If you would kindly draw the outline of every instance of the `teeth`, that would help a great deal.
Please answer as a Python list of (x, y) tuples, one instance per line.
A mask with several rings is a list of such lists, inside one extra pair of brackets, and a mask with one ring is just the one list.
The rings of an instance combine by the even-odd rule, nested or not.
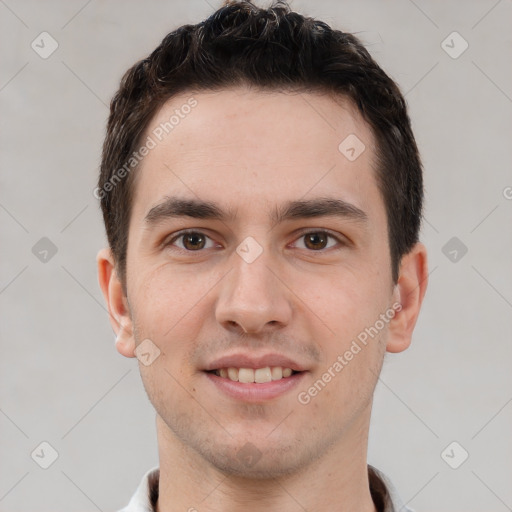
[(228, 378), (233, 381), (238, 381), (238, 373), (239, 373), (237, 368), (231, 368), (233, 367), (229, 368), (228, 369)]
[(238, 368), (230, 367), (228, 368), (223, 368), (215, 371), (216, 375), (224, 378), (228, 378), (233, 381), (237, 381), (243, 383), (264, 383), (273, 381), (292, 376), (292, 368), (274, 367), (268, 367), (260, 368), (255, 370), (250, 368)]
[(273, 380), (278, 380), (282, 378), (283, 376), (283, 371), (282, 367), (273, 367), (271, 371), (272, 379)]
[(292, 372), (293, 371), (289, 368), (284, 368), (283, 371), (282, 375), (284, 379), (285, 378), (291, 376)]
[[(255, 374), (254, 370), (252, 369), (244, 368), (240, 368), (238, 371), (238, 377), (236, 380), (243, 383), (249, 383), (254, 382)], [(231, 379), (231, 374), (230, 373), (230, 377)]]
[(257, 369), (254, 372), (254, 380), (256, 383), (260, 383), (271, 382), (272, 380), (271, 370), (269, 366), (265, 368)]

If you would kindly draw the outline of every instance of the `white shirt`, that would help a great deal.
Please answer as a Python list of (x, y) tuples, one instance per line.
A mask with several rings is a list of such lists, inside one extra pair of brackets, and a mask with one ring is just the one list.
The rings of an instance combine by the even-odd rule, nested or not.
[[(390, 480), (381, 472), (372, 466), (368, 465), (371, 495), (377, 508), (378, 512), (414, 512), (413, 510), (404, 506)], [(147, 472), (143, 477), (142, 480), (127, 506), (118, 512), (156, 512), (155, 506), (158, 498), (159, 468), (155, 467)]]

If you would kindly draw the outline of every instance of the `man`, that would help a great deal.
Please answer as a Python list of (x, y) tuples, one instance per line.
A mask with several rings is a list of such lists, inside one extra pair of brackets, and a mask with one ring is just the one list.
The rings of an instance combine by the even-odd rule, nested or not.
[(245, 1), (227, 3), (203, 23), (184, 26), (169, 34), (148, 58), (134, 65), (125, 75), (111, 105), (98, 188), (110, 248), (98, 253), (99, 281), (109, 309), (118, 352), (127, 357), (137, 357), (145, 389), (156, 413), (160, 465), (147, 473), (125, 511), (263, 511), (366, 512), (404, 510), (387, 477), (367, 464), (368, 433), (373, 394), (386, 352), (403, 352), (409, 345), (427, 285), (427, 249), (418, 241), (423, 195), (421, 164), (402, 94), (354, 36), (334, 30), (322, 22), (301, 16), (280, 2), (265, 10)]

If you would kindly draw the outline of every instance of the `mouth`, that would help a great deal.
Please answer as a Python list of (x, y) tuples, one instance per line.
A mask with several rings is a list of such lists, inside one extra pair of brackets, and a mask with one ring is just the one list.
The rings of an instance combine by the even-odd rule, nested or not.
[(227, 379), (234, 382), (238, 382), (248, 384), (255, 383), (262, 384), (285, 379), (302, 372), (294, 370), (288, 367), (276, 366), (272, 367), (268, 366), (267, 367), (252, 369), (254, 368), (243, 368), (229, 367), (206, 371), (208, 373), (213, 374), (224, 379)]
[(310, 368), (304, 364), (294, 360), (284, 354), (272, 353), (260, 353), (238, 352), (225, 355), (209, 363), (203, 370), (204, 374), (215, 390), (225, 397), (239, 401), (262, 403), (282, 396), (294, 388), (309, 372)]
[(215, 391), (223, 396), (238, 402), (253, 403), (265, 403), (283, 396), (298, 386), (309, 371), (299, 371), (286, 367), (241, 368), (231, 367), (225, 367), (203, 372)]

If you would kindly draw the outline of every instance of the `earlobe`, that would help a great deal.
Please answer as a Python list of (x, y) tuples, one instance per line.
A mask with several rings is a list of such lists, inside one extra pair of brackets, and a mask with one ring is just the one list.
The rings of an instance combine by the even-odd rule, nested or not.
[(393, 296), (401, 305), (389, 325), (388, 338), (386, 350), (394, 353), (403, 351), (409, 347), (412, 339), (412, 335), (421, 307), (428, 283), (428, 275), (427, 252), (425, 246), (421, 243), (417, 243), (410, 252), (403, 256), (401, 261), (399, 278)]
[(131, 327), (127, 328), (122, 324), (121, 324), (115, 340), (116, 349), (117, 349), (119, 353), (126, 357), (132, 358), (136, 357), (135, 350), (135, 342), (133, 334)]
[(124, 294), (122, 285), (116, 271), (115, 264), (112, 252), (108, 247), (99, 251), (96, 258), (97, 262), (99, 284), (106, 302), (112, 327), (116, 336), (116, 348), (120, 353), (126, 357), (135, 357), (135, 340), (133, 334), (133, 328), (130, 310), (129, 309), (127, 299)]

